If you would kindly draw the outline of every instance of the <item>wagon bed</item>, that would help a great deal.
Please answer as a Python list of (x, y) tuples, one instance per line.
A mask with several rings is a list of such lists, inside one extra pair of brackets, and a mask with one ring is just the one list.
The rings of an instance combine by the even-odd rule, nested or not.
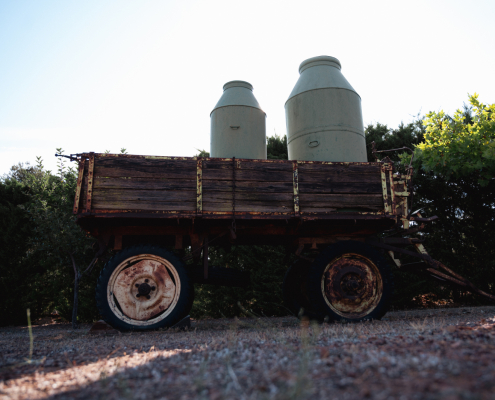
[(409, 176), (393, 174), (393, 166), (389, 163), (312, 162), (304, 161), (232, 159), (189, 157), (169, 157), (82, 153), (80, 158), (78, 183), (74, 207), (80, 225), (90, 233), (115, 238), (115, 248), (119, 249), (126, 236), (146, 234), (150, 235), (175, 236), (195, 231), (207, 230), (211, 233), (219, 233), (235, 221), (238, 243), (277, 243), (291, 235), (295, 240), (311, 233), (313, 241), (331, 241), (332, 236), (362, 237), (387, 229), (406, 220)]

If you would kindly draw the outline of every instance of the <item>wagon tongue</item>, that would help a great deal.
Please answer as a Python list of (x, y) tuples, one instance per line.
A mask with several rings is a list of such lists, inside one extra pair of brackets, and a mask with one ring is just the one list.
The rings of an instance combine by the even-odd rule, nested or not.
[[(397, 266), (401, 269), (417, 273), (426, 273), (439, 280), (483, 296), (495, 302), (495, 296), (485, 292), (478, 288), (468, 280), (455, 272), (440, 262), (432, 258), (427, 252), (420, 239), (413, 238), (383, 238), (376, 240), (367, 240), (368, 244), (387, 250), (392, 257)], [(396, 253), (416, 257), (423, 261), (404, 264), (396, 259)], [(408, 250), (397, 246), (409, 246), (413, 245), (415, 251)], [(426, 223), (436, 218), (433, 217), (429, 219), (423, 219)]]

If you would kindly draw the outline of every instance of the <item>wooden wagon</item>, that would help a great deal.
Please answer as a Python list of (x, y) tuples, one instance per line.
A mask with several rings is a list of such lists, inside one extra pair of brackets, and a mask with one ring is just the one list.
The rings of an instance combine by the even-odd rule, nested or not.
[[(410, 214), (412, 167), (406, 175), (395, 173), (391, 161), (365, 163), (170, 157), (83, 153), (75, 156), (80, 165), (74, 211), (79, 225), (98, 240), (101, 254), (107, 247), (119, 252), (104, 266), (97, 285), (97, 301), (100, 312), (106, 321), (118, 329), (153, 329), (174, 325), (189, 313), (193, 300), (193, 284), (198, 283), (242, 285), (248, 279), (244, 273), (227, 268), (212, 268), (209, 264), (208, 245), (226, 245), (283, 244), (293, 248), (299, 260), (288, 268), (284, 281), (283, 293), (288, 306), (295, 314), (321, 320), (360, 320), (381, 318), (389, 308), (393, 287), (389, 255), (394, 264), (400, 267), (399, 254), (414, 255), (421, 260), (410, 267), (468, 287), (470, 284), (427, 255), (420, 239), (407, 237), (421, 229), (423, 222), (433, 220)], [(393, 237), (379, 238), (386, 230)]]

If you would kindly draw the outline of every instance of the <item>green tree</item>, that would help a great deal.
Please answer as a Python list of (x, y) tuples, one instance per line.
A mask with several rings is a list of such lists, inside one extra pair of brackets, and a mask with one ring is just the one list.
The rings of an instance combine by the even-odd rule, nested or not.
[(210, 157), (210, 153), (208, 151), (204, 150), (195, 149), (200, 153), (198, 153), (194, 156), (197, 157), (202, 157), (206, 158)]
[[(27, 184), (31, 193), (31, 200), (27, 208), (33, 227), (33, 234), (29, 242), (32, 252), (37, 254), (55, 264), (71, 268), (74, 273), (74, 280), (72, 318), (72, 325), (74, 329), (78, 328), (79, 287), (82, 277), (86, 274), (90, 273), (99, 257), (94, 255), (88, 264), (88, 259), (93, 251), (92, 247), (94, 240), (86, 235), (75, 222), (72, 210), (77, 178), (75, 171), (71, 168), (66, 168), (64, 158), (59, 158), (58, 163), (58, 176), (53, 175), (43, 167), (42, 160), (38, 157), (37, 174), (29, 175)], [(63, 154), (63, 149), (57, 149), (58, 154)]]
[(25, 186), (11, 177), (5, 177), (0, 183), (0, 316), (1, 314), (0, 325), (26, 323), (26, 308), (32, 308), (34, 316), (40, 313), (36, 304), (32, 287), (34, 275), (38, 273), (37, 266), (28, 262), (30, 248), (28, 242), (33, 234), (28, 213), (21, 207), (26, 205), (31, 200)]
[(273, 159), (288, 160), (287, 136), (285, 134), (282, 138), (276, 134), (274, 136), (268, 137), (267, 142), (267, 159)]
[[(490, 241), (485, 239), (495, 236), (495, 182), (491, 181), (484, 186), (480, 185), (478, 170), (462, 175), (451, 173), (448, 180), (443, 173), (424, 166), (425, 159), (421, 156), (415, 158), (413, 181), (414, 185), (413, 210), (421, 209), (424, 216), (438, 215), (439, 219), (434, 224), (428, 224), (420, 238), (425, 239), (425, 246), (431, 255), (470, 280), (483, 290), (493, 292), (495, 288), (495, 250)], [(377, 150), (387, 150), (406, 146), (415, 150), (415, 155), (419, 154), (418, 147), (425, 143), (427, 125), (421, 117), (411, 123), (402, 124), (394, 130), (382, 124), (370, 125), (366, 128), (366, 136), (369, 161), (374, 160), (371, 150), (371, 143), (375, 141)], [(421, 294), (434, 293), (445, 298), (451, 298), (457, 301), (482, 301), (467, 295), (464, 291), (440, 284), (430, 278), (396, 269), (396, 289), (395, 306), (402, 307), (408, 304), (413, 297)], [(399, 152), (377, 153), (380, 159), (387, 155), (396, 165), (397, 169), (404, 169), (404, 163), (409, 164), (410, 154)], [(474, 118), (468, 107), (462, 113), (465, 124), (470, 124)], [(444, 114), (446, 121), (451, 119)]]
[(468, 97), (472, 110), (472, 114), (462, 110), (458, 109), (452, 118), (443, 111), (428, 113), (424, 122), (426, 127), (425, 140), (417, 146), (417, 155), (422, 159), (424, 168), (448, 179), (452, 178), (475, 177), (480, 185), (485, 186), (495, 177), (495, 104), (485, 105), (478, 100), (478, 93)]

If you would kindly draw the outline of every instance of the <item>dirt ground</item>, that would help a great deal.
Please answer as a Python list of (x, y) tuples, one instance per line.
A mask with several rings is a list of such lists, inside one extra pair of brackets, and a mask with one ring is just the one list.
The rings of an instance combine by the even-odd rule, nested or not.
[(74, 332), (67, 323), (33, 326), (34, 344), (32, 359), (29, 363), (29, 336), (27, 327), (0, 328), (0, 399), (307, 399), (495, 399), (495, 307), (465, 308), (391, 312), (381, 321), (352, 324), (339, 323), (319, 325), (304, 324), (294, 318), (231, 319), (194, 321), (191, 330), (92, 335), (88, 334), (89, 324)]

